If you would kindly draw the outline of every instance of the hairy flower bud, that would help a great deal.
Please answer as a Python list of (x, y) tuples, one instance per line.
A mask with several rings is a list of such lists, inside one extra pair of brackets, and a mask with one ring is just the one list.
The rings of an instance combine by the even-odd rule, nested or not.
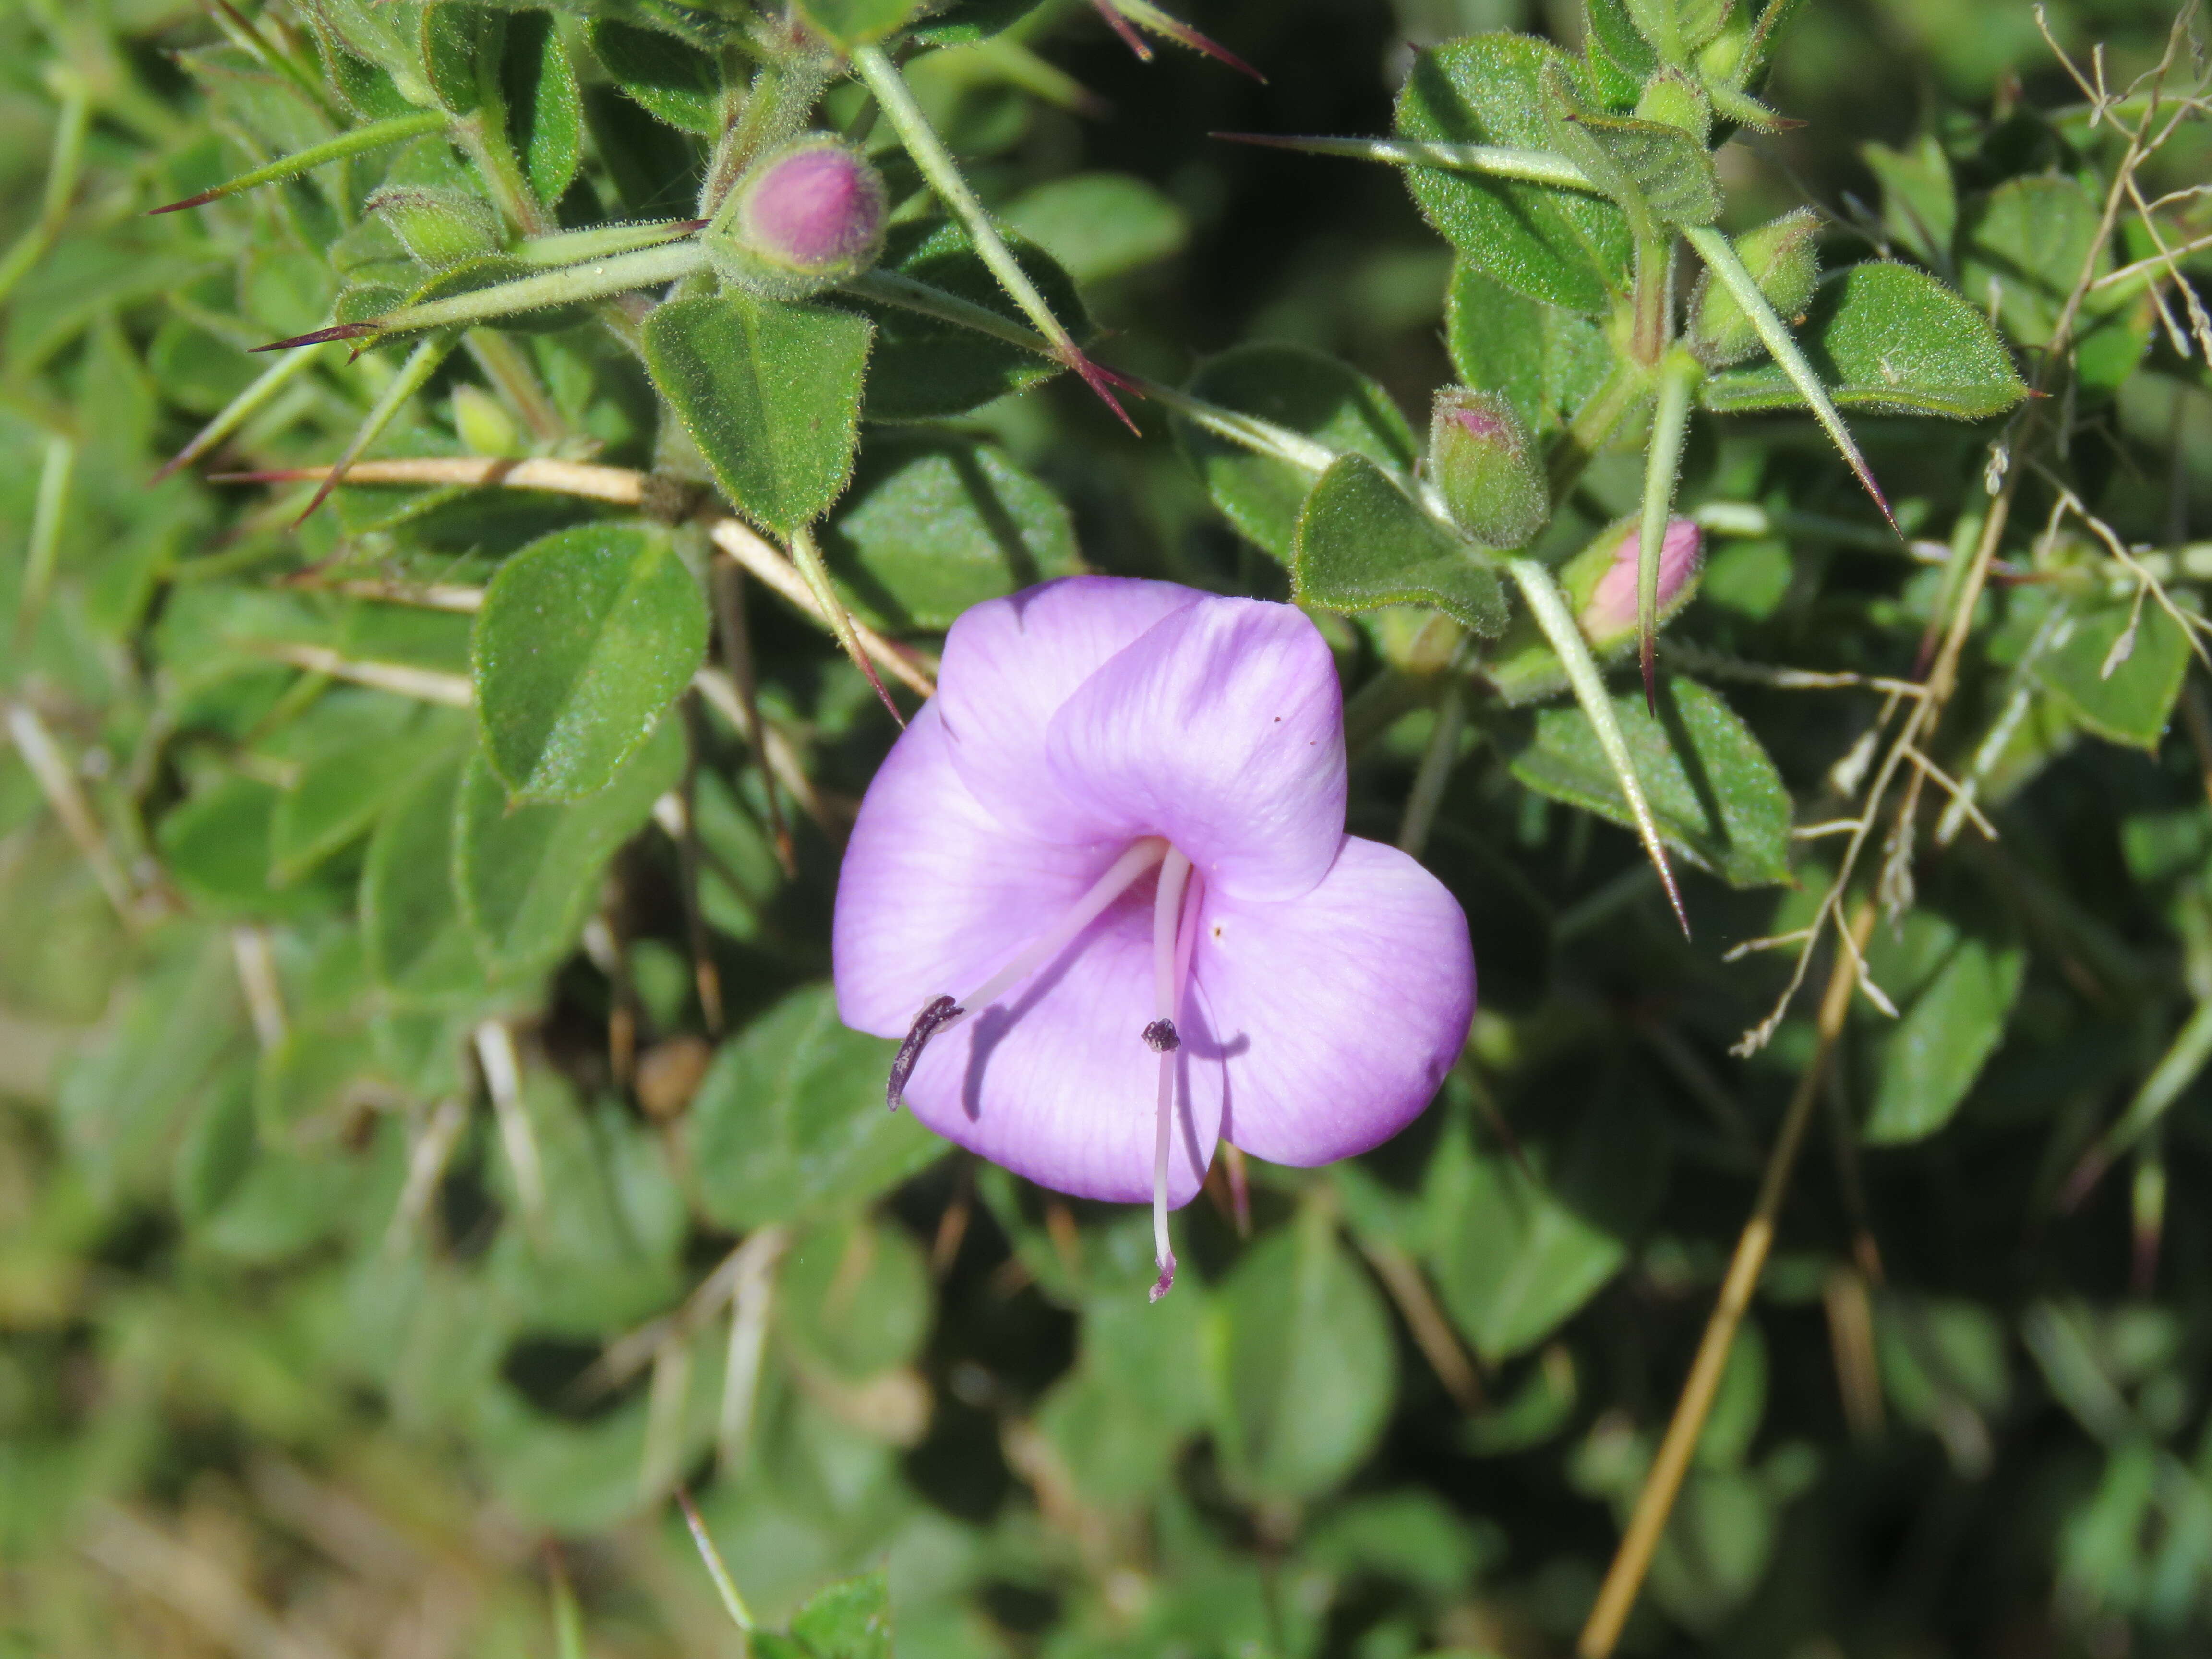
[[(1623, 529), (1609, 530), (1563, 568), (1560, 581), (1594, 649), (1601, 653), (1633, 639), (1638, 630), (1640, 535), (1632, 521)], [(1686, 604), (1694, 590), (1702, 545), (1702, 532), (1693, 521), (1677, 518), (1668, 521), (1661, 547), (1657, 619), (1662, 627)]]
[[(1814, 240), (1820, 220), (1811, 209), (1801, 209), (1734, 239), (1735, 248), (1776, 313), (1787, 319), (1801, 318), (1810, 300), (1820, 273)], [(1762, 347), (1750, 319), (1734, 295), (1708, 272), (1701, 276), (1690, 301), (1688, 337), (1692, 350), (1710, 368), (1721, 368), (1753, 356)]]
[(726, 223), (705, 239), (714, 268), (726, 280), (767, 298), (800, 299), (868, 270), (881, 250), (887, 197), (880, 174), (859, 152), (836, 137), (813, 135), (799, 139), (757, 161), (738, 184)]
[(1459, 528), (1484, 546), (1504, 549), (1523, 546), (1542, 529), (1549, 516), (1549, 497), (1545, 478), (1518, 418), (1503, 396), (1460, 388), (1447, 388), (1438, 392), (1433, 410), (1429, 459), (1430, 475)]
[(1644, 87), (1636, 107), (1637, 118), (1692, 133), (1702, 143), (1710, 140), (1713, 113), (1711, 100), (1696, 80), (1680, 70), (1669, 67), (1657, 71)]

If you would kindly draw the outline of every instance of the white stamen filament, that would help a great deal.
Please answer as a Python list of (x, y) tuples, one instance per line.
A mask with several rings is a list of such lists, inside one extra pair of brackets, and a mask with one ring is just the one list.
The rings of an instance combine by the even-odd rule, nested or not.
[[(1146, 836), (1133, 842), (1050, 930), (1036, 939), (976, 990), (957, 1000), (962, 1018), (979, 1012), (998, 997), (1059, 955), (1134, 882), (1170, 853), (1169, 843), (1161, 836)], [(944, 1030), (958, 1021), (948, 1020)]]
[(1167, 1040), (1160, 1045), (1153, 1182), (1153, 1218), (1158, 1277), (1150, 1294), (1155, 1303), (1172, 1287), (1176, 1266), (1168, 1229), (1168, 1182), (1173, 1127), (1177, 1050), (1174, 1023), (1188, 953), (1182, 945), (1184, 899), (1192, 867), (1188, 859), (1171, 847), (1164, 853), (1154, 904), (1154, 981), (1157, 1021), (1167, 1030)]

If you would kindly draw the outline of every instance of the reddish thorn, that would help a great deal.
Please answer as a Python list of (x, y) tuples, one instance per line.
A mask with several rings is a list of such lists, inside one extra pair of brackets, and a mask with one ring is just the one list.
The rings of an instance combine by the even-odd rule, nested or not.
[(1267, 84), (1266, 77), (1252, 66), (1227, 49), (1192, 27), (1172, 19), (1163, 18), (1152, 24), (1158, 32), (1251, 78), (1260, 84)]
[(1143, 382), (1094, 362), (1092, 365), (1098, 375), (1113, 386), (1139, 398), (1148, 396)]
[(293, 522), (291, 528), (296, 532), (320, 507), (343, 480), (345, 469), (332, 468), (323, 480), (309, 503)]
[(1143, 434), (1114, 395), (1113, 388), (1106, 373), (1079, 349), (1072, 349), (1070, 358), (1062, 361), (1076, 372), (1133, 435), (1142, 438)]
[(1109, 0), (1091, 0), (1095, 9), (1140, 63), (1150, 63), (1154, 56), (1153, 51), (1133, 26), (1111, 4)]
[(226, 187), (217, 187), (188, 198), (147, 210), (147, 216), (155, 216), (196, 208), (219, 198), (226, 193)]
[(2028, 388), (2024, 394), (2029, 398), (2047, 400), (2053, 395), (2047, 392), (2033, 388)]
[(381, 325), (374, 322), (355, 322), (340, 324), (300, 336), (249, 349), (251, 352), (258, 353), (314, 345), (331, 341), (357, 339), (381, 332)]
[(856, 653), (857, 663), (881, 702), (901, 730), (906, 729), (907, 722), (880, 678), (873, 664), (863, 649)]

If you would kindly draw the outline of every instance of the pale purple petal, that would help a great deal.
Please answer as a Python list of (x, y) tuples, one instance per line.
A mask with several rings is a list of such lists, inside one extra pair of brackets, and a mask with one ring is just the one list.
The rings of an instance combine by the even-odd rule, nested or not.
[[(933, 1041), (904, 1089), (905, 1103), (931, 1129), (1041, 1184), (1076, 1195), (1139, 1203), (1150, 1200), (1158, 1061), (1141, 1035), (1152, 1018), (1151, 879), (1139, 882), (1053, 963)], [(924, 1006), (938, 994), (965, 995), (1070, 909), (1123, 849), (1119, 846), (1054, 844), (1010, 832), (981, 806), (955, 773), (936, 702), (930, 702), (900, 738), (867, 793), (841, 871), (832, 935), (840, 1018), (854, 1028), (886, 1037), (903, 1036)], [(1198, 1189), (1218, 1133), (1221, 1066), (1200, 1050), (1179, 1059), (1183, 1102), (1170, 1168), (1170, 1200), (1181, 1206)]]
[(1053, 716), (1048, 737), (1048, 774), (1093, 834), (1124, 842), (1145, 833), (1166, 836), (1205, 878), (1209, 891), (1251, 898), (1292, 898), (1315, 886), (1334, 861), (1345, 823), (1346, 779), (1340, 688), (1332, 656), (1314, 623), (1294, 607), (1256, 600), (1205, 598), (1159, 622), (1083, 683)]
[(953, 768), (937, 700), (924, 706), (888, 755), (866, 793), (846, 850), (837, 890), (833, 930), (833, 961), (841, 1018), (853, 1028), (884, 1036), (903, 1036), (924, 1004), (939, 994), (961, 995), (981, 983), (1074, 903), (1120, 850), (1045, 842), (1009, 831), (976, 801)]
[(1091, 675), (1162, 619), (1204, 599), (1197, 591), (1170, 583), (1082, 575), (1061, 580), (973, 607), (958, 618), (948, 634), (935, 701), (951, 744), (951, 762), (976, 798), (1008, 826), (1044, 837), (1091, 842), (1101, 833), (1086, 814), (1062, 799), (1051, 783), (1045, 761), (1046, 726), (1057, 709)]
[(1291, 903), (1259, 903), (1208, 892), (1192, 971), (1218, 1048), (1229, 1067), (1222, 1138), (1267, 1161), (1307, 1167), (1358, 1154), (1392, 1136), (1418, 1115), (1433, 1097), (1465, 1042), (1474, 1003), (1474, 966), (1462, 908), (1443, 885), (1409, 855), (1380, 843), (1346, 836), (1335, 861), (1318, 887)]
[[(904, 1091), (908, 1106), (933, 1131), (1041, 1185), (1076, 1196), (1139, 1204), (1151, 1200), (1160, 1059), (1142, 1038), (1152, 1018), (1151, 883), (1127, 894), (1058, 960), (993, 1006), (943, 1033), (925, 1050)], [(1176, 1052), (1179, 1107), (1170, 1163), (1169, 1200), (1173, 1207), (1187, 1203), (1201, 1184), (1220, 1129), (1223, 1078), (1218, 1045), (1189, 1040)]]

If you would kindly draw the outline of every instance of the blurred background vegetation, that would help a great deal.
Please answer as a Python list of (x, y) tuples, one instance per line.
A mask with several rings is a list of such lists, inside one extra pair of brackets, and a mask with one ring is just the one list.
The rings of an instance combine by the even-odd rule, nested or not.
[[(547, 896), (459, 989), (380, 955), (375, 906), (438, 836), (401, 809), (456, 751), (468, 619), (292, 579), (477, 583), (513, 549), (597, 508), (535, 493), (347, 489), (295, 531), (306, 495), (155, 472), (262, 369), (242, 349), (327, 321), (374, 170), (280, 185), (191, 216), (144, 212), (327, 132), (310, 32), (281, 1), (4, 0), (0, 16), (0, 1654), (309, 1656), (742, 1652), (669, 1496), (685, 1480), (755, 1614), (773, 1626), (839, 1577), (887, 1566), (900, 1656), (1540, 1656), (1569, 1651), (1673, 1401), (1813, 1029), (1803, 1005), (1757, 1056), (1731, 1057), (1787, 969), (1726, 948), (1802, 925), (1826, 879), (1821, 842), (1801, 842), (1792, 884), (1742, 891), (1686, 875), (1695, 942), (1680, 940), (1631, 837), (1528, 785), (1480, 720), (1426, 848), (1471, 914), (1484, 1000), (1465, 1065), (1401, 1140), (1332, 1172), (1253, 1170), (1249, 1218), (1222, 1188), (1186, 1212), (1183, 1284), (1152, 1309), (1146, 1219), (1039, 1193), (882, 1115), (883, 1044), (840, 1031), (823, 983), (839, 834), (893, 730), (826, 635), (763, 593), (746, 621), (773, 783), (725, 710), (689, 708), (688, 820), (584, 819), (486, 854)], [(1998, 837), (1932, 845), (1871, 957), (1906, 1026), (1862, 1006), (1626, 1651), (1803, 1658), (2186, 1655), (2212, 1644), (2212, 1105), (2197, 1076), (2212, 1042), (2212, 716), (2188, 658), (2124, 708), (2021, 663), (2055, 581), (2100, 556), (2085, 531), (2044, 532), (2063, 484), (2191, 597), (2212, 484), (2206, 357), (2139, 306), (2116, 368), (2077, 384), (2008, 538), (1938, 759), (1979, 777)], [(1046, 6), (1021, 64), (946, 51), (915, 74), (985, 199), (1077, 278), (1117, 366), (1179, 383), (1204, 356), (1251, 340), (1302, 343), (1373, 375), (1415, 419), (1455, 373), (1443, 326), (1452, 259), (1389, 167), (1229, 145), (1212, 133), (1382, 134), (1415, 48), (1497, 27), (1581, 42), (1581, 0), (1194, 0), (1190, 19), (1266, 74), (1264, 85), (1171, 46), (1140, 64), (1083, 5)], [(1951, 237), (1914, 240), (1911, 178), (1951, 177), (1966, 216), (2008, 179), (2110, 179), (2112, 141), (2018, 0), (1810, 0), (1764, 96), (1803, 126), (1723, 151), (1731, 229), (1816, 204), (1829, 264), (1890, 250), (1961, 281)], [(979, 591), (934, 453), (982, 457), (1039, 572), (1090, 567), (1279, 598), (1284, 573), (1231, 527), (1157, 416), (1133, 441), (1079, 387), (1056, 383), (921, 430), (876, 427), (827, 545), (850, 596), (888, 630), (924, 638)], [(1859, 423), (1913, 544), (1890, 540), (1808, 423), (1741, 418), (1692, 446), (1684, 500), (1761, 503), (1770, 532), (1716, 542), (1702, 597), (1669, 632), (1715, 658), (1901, 676), (1984, 510), (1991, 427)], [(632, 362), (589, 327), (472, 345), (409, 401), (372, 455), (556, 454), (650, 465), (653, 398)], [(557, 16), (585, 114), (564, 221), (688, 214), (705, 148), (623, 95), (578, 15)], [(326, 347), (215, 452), (234, 467), (329, 463), (398, 363)], [(1730, 684), (1808, 824), (1831, 816), (1878, 698)], [(2166, 47), (2170, 8), (2077, 0), (2045, 10), (2057, 43), (2122, 89)], [(1356, 755), (1353, 830), (1393, 839), (1436, 716), (1415, 708)], [(2183, 125), (2142, 172), (2146, 196), (2206, 179), (2203, 129)], [(1389, 617), (1331, 626), (1354, 682), (1398, 647)], [(2125, 1106), (2154, 1121), (2095, 1185), (2069, 1178)], [(1584, 488), (1588, 523), (1630, 510), (1637, 472), (1599, 465)], [(325, 673), (332, 653), (421, 676), (366, 686)], [(2039, 344), (2033, 307), (2002, 311), (2014, 344)]]

